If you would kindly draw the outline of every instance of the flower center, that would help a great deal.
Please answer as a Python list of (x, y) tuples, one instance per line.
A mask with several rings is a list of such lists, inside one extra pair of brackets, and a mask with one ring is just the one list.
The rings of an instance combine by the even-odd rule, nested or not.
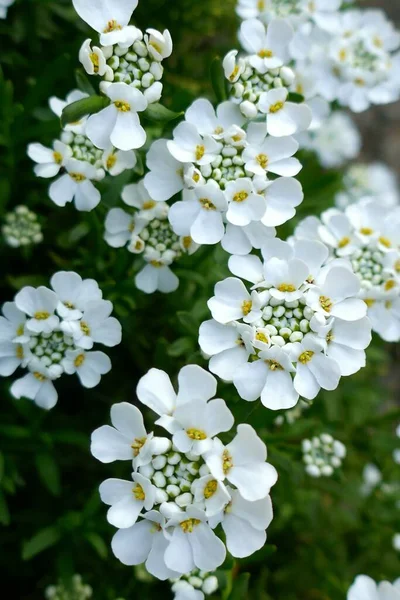
[(266, 169), (267, 169), (269, 161), (268, 156), (264, 154), (259, 154), (256, 158), (257, 161), (261, 167), (261, 168)]
[(396, 283), (395, 280), (391, 279), (387, 280), (384, 286), (385, 291), (389, 291), (395, 287), (396, 287)]
[(191, 247), (192, 243), (193, 240), (192, 240), (191, 236), (184, 236), (182, 239), (182, 243), (184, 248), (187, 250)]
[(89, 53), (89, 57), (93, 65), (94, 71), (96, 73), (98, 73), (99, 69), (99, 59), (98, 55), (94, 52)]
[(222, 466), (224, 475), (227, 475), (230, 470), (233, 466), (233, 462), (232, 457), (228, 451), (229, 450), (225, 450), (223, 451), (222, 460)]
[(323, 309), (327, 312), (330, 312), (333, 306), (333, 304), (332, 300), (328, 297), (324, 296), (320, 296), (319, 299), (320, 304)]
[(24, 324), (20, 324), (17, 329), (16, 331), (16, 335), (18, 336), (22, 336), (24, 333)]
[(153, 209), (156, 204), (156, 202), (152, 200), (147, 200), (149, 201), (144, 202), (142, 206), (142, 209), (147, 210)]
[(199, 201), (203, 208), (207, 210), (216, 210), (216, 207), (209, 199), (205, 198), (200, 198)]
[(205, 146), (203, 145), (197, 145), (195, 151), (195, 155), (196, 161), (200, 161), (203, 157), (205, 153)]
[(340, 240), (338, 242), (338, 248), (340, 248), (340, 249), (345, 247), (349, 244), (351, 240), (350, 237), (345, 236)]
[(364, 227), (360, 229), (360, 233), (363, 235), (372, 235), (373, 231), (373, 229), (368, 227)]
[(189, 438), (193, 440), (199, 441), (207, 439), (207, 435), (204, 431), (192, 428), (188, 429), (186, 432)]
[(107, 157), (106, 166), (108, 170), (110, 170), (114, 167), (117, 161), (117, 156), (114, 154), (110, 154), (108, 158)]
[(132, 443), (131, 447), (133, 451), (134, 457), (137, 457), (141, 449), (144, 445), (147, 439), (148, 438), (145, 437), (141, 438), (135, 438), (134, 442)]
[(230, 76), (229, 77), (230, 81), (235, 81), (233, 80), (237, 77), (239, 70), (239, 66), (237, 65), (236, 64)]
[(125, 101), (121, 100), (118, 100), (114, 102), (114, 104), (119, 112), (129, 112), (131, 109), (131, 107), (129, 103)]
[(311, 361), (311, 360), (315, 353), (313, 351), (309, 350), (307, 350), (300, 355), (298, 360), (304, 365)]
[(118, 23), (116, 20), (109, 20), (106, 27), (103, 31), (103, 33), (107, 33), (118, 30), (121, 30), (122, 28)]
[(379, 239), (379, 241), (383, 246), (387, 248), (391, 248), (392, 245), (390, 240), (388, 238), (381, 236)]
[(53, 154), (54, 161), (59, 165), (62, 163), (63, 159), (63, 157), (61, 153), (57, 151), (54, 151)]
[(141, 485), (137, 483), (132, 490), (132, 492), (136, 500), (143, 501), (145, 500), (145, 493)]
[(278, 286), (278, 291), (285, 293), (291, 293), (296, 291), (296, 287), (292, 284), (283, 283)]
[(272, 371), (279, 370), (284, 370), (283, 366), (278, 362), (274, 360), (265, 360), (265, 363), (270, 367), (268, 368)]
[(278, 102), (270, 106), (269, 111), (270, 113), (274, 114), (278, 112), (284, 108), (284, 102)]
[(22, 360), (24, 358), (24, 354), (23, 347), (21, 345), (17, 345), (16, 350), (16, 357), (20, 360)]
[(370, 308), (375, 304), (376, 300), (374, 299), (364, 299), (365, 304)]
[(74, 363), (75, 367), (77, 368), (81, 367), (85, 360), (85, 356), (84, 354), (80, 354), (75, 358)]
[(184, 533), (192, 533), (195, 527), (199, 525), (202, 522), (198, 519), (188, 519), (182, 522), (181, 521), (180, 526)]
[(162, 47), (157, 43), (153, 41), (149, 42), (150, 47), (151, 46), (155, 49), (158, 54), (162, 54)]
[(273, 52), (271, 50), (267, 49), (263, 49), (258, 52), (258, 56), (261, 58), (270, 58), (273, 56)]
[(36, 371), (34, 372), (33, 373), (34, 377), (39, 381), (42, 382), (46, 381), (47, 378), (41, 373)]
[(34, 313), (34, 318), (37, 320), (45, 320), (49, 318), (50, 317), (50, 313), (46, 311), (39, 311)]
[(265, 333), (261, 332), (257, 332), (255, 336), (255, 338), (259, 341), (263, 342), (264, 343), (268, 343), (269, 341)]
[(82, 321), (80, 323), (81, 332), (82, 330), (83, 334), (89, 336), (90, 334), (90, 329), (87, 323)]
[(80, 183), (86, 180), (86, 176), (80, 173), (72, 172), (69, 173), (70, 176), (75, 182)]
[(211, 498), (216, 492), (218, 487), (218, 482), (215, 480), (210, 480), (205, 487), (204, 492), (204, 497), (207, 499)]
[(75, 308), (74, 304), (68, 301), (66, 301), (63, 303), (65, 307), (71, 310), (73, 310)]
[(236, 193), (233, 197), (233, 201), (240, 203), (246, 200), (249, 196), (249, 194), (245, 191), (243, 189), (243, 191)]
[(252, 301), (250, 300), (244, 300), (242, 304), (242, 309), (243, 315), (247, 316), (251, 311), (252, 309)]

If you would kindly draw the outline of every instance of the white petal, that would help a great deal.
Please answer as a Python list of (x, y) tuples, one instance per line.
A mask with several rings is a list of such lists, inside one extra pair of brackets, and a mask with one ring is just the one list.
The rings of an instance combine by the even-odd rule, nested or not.
[(178, 377), (178, 383), (179, 387), (176, 402), (178, 407), (179, 406), (194, 400), (202, 400), (206, 401), (215, 396), (217, 385), (217, 381), (212, 375), (202, 368), (197, 365), (187, 365), (180, 370)]
[(164, 371), (157, 369), (151, 368), (148, 373), (141, 378), (138, 384), (136, 392), (137, 396), (142, 403), (150, 408), (159, 415), (172, 415), (176, 404), (176, 395), (171, 383), (170, 379)]

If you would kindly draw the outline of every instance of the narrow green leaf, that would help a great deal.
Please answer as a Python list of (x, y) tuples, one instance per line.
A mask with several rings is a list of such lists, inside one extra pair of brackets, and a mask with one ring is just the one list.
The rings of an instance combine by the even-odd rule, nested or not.
[(36, 460), (36, 465), (40, 479), (44, 485), (49, 491), (52, 494), (56, 496), (60, 495), (61, 488), (59, 468), (56, 461), (50, 453), (42, 453), (37, 455)]
[(175, 112), (165, 107), (159, 103), (151, 103), (148, 107), (143, 113), (144, 117), (150, 121), (160, 123), (166, 123), (179, 118), (185, 113), (183, 112)]
[(74, 102), (65, 107), (61, 116), (61, 124), (64, 126), (70, 123), (75, 123), (80, 121), (85, 116), (93, 114), (98, 112), (110, 104), (110, 100), (104, 96), (93, 95)]
[(108, 554), (108, 548), (106, 544), (99, 534), (94, 532), (90, 532), (85, 535), (86, 539), (95, 550), (101, 559), (105, 559)]
[(245, 600), (247, 596), (248, 592), (250, 577), (250, 573), (245, 573), (233, 580), (233, 588), (228, 600)]
[(78, 88), (83, 92), (89, 94), (89, 96), (95, 95), (95, 90), (90, 81), (83, 70), (79, 68), (75, 70), (75, 77), (77, 84)]
[(292, 92), (290, 92), (288, 96), (288, 100), (295, 103), (303, 103), (305, 99), (304, 100), (304, 96), (298, 93)]
[(59, 540), (61, 536), (59, 530), (54, 527), (49, 527), (39, 531), (29, 540), (23, 543), (22, 554), (22, 559), (26, 561), (31, 559), (38, 554), (56, 544)]
[(211, 62), (210, 72), (211, 80), (215, 95), (218, 103), (222, 102), (228, 99), (227, 90), (226, 80), (224, 76), (224, 72), (221, 58), (217, 57)]

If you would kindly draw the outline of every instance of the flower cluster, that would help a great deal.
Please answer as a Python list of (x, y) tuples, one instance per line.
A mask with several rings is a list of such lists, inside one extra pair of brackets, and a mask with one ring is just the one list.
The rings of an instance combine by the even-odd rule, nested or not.
[(358, 297), (363, 299), (368, 308), (368, 314), (374, 331), (387, 341), (398, 341), (400, 336), (400, 212), (398, 208), (388, 208), (374, 200), (366, 199), (349, 206), (344, 212), (337, 209), (330, 209), (321, 214), (321, 218), (309, 217), (300, 223), (295, 233), (297, 239), (321, 239), (330, 249), (330, 259), (348, 259), (361, 285)]
[(238, 425), (236, 437), (225, 446), (216, 435), (230, 431), (235, 421), (223, 399), (214, 399), (217, 385), (214, 377), (196, 365), (189, 365), (180, 370), (178, 377), (179, 388), (176, 394), (167, 373), (153, 368), (139, 381), (137, 392), (138, 399), (160, 417), (155, 424), (164, 428), (172, 438), (160, 438), (146, 432), (139, 409), (128, 403), (115, 404), (110, 411), (113, 427), (103, 426), (93, 432), (91, 450), (94, 456), (106, 464), (120, 459), (131, 461), (133, 472), (130, 480), (108, 479), (100, 485), (100, 497), (110, 508), (107, 515), (108, 521), (118, 529), (112, 540), (113, 553), (126, 565), (136, 565), (145, 562), (148, 572), (162, 580), (180, 577), (196, 569), (207, 572), (213, 571), (224, 562), (226, 554), (225, 545), (213, 530), (221, 523), (229, 552), (236, 557), (248, 556), (264, 545), (266, 537), (265, 531), (272, 519), (272, 507), (269, 493), (278, 478), (274, 467), (266, 462), (266, 447), (249, 424)]
[(353, 204), (365, 198), (374, 199), (376, 202), (385, 207), (394, 207), (400, 204), (400, 197), (397, 179), (395, 174), (388, 166), (383, 163), (376, 163), (368, 164), (357, 163), (348, 168), (343, 178), (343, 190), (336, 195), (335, 202), (338, 208), (345, 209), (348, 205)]
[(306, 439), (302, 441), (303, 460), (306, 466), (305, 467), (307, 474), (315, 478), (324, 477), (329, 477), (333, 475), (334, 471), (341, 467), (342, 462), (346, 455), (346, 447), (340, 441), (336, 440), (329, 434), (324, 433), (311, 439)]
[[(111, 144), (104, 150), (98, 149), (89, 139), (86, 132), (88, 120), (86, 116), (78, 122), (65, 126), (59, 140), (55, 140), (52, 148), (47, 148), (39, 143), (31, 143), (28, 147), (28, 156), (37, 163), (34, 170), (37, 177), (52, 178), (62, 173), (49, 187), (49, 195), (52, 201), (58, 206), (63, 207), (68, 203), (74, 201), (76, 209), (80, 211), (90, 211), (98, 205), (101, 199), (100, 191), (96, 188), (95, 183), (100, 181), (105, 177), (106, 173), (115, 176), (127, 169), (133, 168), (137, 161), (134, 151), (119, 151)], [(74, 89), (67, 97), (65, 101), (52, 97), (49, 103), (53, 112), (59, 117), (65, 107), (88, 96), (84, 93)]]
[(7, 245), (16, 248), (22, 246), (27, 246), (40, 243), (43, 239), (41, 228), (37, 215), (27, 207), (23, 205), (18, 205), (13, 212), (6, 213), (5, 220), (5, 224), (1, 227), (2, 234)]
[(71, 584), (67, 589), (62, 581), (57, 585), (48, 586), (45, 592), (45, 596), (46, 600), (87, 600), (93, 596), (93, 591), (91, 587), (83, 583), (81, 576), (77, 574), (72, 577)]
[[(367, 308), (364, 302), (356, 297), (360, 290), (359, 278), (352, 272), (350, 263), (335, 259), (325, 265), (329, 252), (327, 247), (320, 242), (299, 239), (291, 244), (273, 238), (264, 244), (262, 251), (264, 262), (256, 256), (232, 256), (229, 261), (229, 267), (234, 276), (216, 284), (215, 295), (208, 303), (213, 319), (205, 322), (200, 327), (199, 344), (204, 354), (210, 357), (209, 369), (224, 380), (232, 381), (243, 400), (254, 401), (259, 397), (265, 406), (273, 410), (291, 408), (296, 404), (300, 395), (307, 399), (314, 399), (321, 388), (331, 390), (336, 388), (341, 377), (353, 374), (365, 365), (365, 349), (371, 341), (371, 327), (366, 316)], [(249, 291), (241, 279), (252, 283)]]
[(347, 600), (373, 600), (400, 600), (400, 578), (393, 582), (392, 584), (384, 580), (377, 585), (374, 580), (368, 576), (364, 575), (358, 575), (349, 590), (347, 596)]
[(243, 115), (251, 120), (259, 115), (266, 115), (267, 128), (270, 135), (277, 136), (292, 135), (297, 132), (306, 130), (311, 125), (311, 110), (305, 104), (296, 104), (289, 101), (289, 89), (295, 80), (295, 73), (286, 65), (290, 62), (289, 47), (293, 37), (293, 28), (283, 20), (272, 21), (267, 28), (258, 19), (251, 19), (242, 23), (239, 33), (239, 41), (247, 54), (238, 56), (238, 50), (231, 50), (224, 59), (223, 65), (225, 76), (229, 83), (231, 100), (238, 104)]
[(95, 146), (104, 150), (112, 146), (122, 151), (127, 151), (142, 147), (146, 140), (146, 133), (140, 123), (138, 112), (144, 111), (148, 106), (161, 98), (163, 87), (161, 81), (163, 73), (162, 61), (172, 54), (172, 39), (167, 29), (162, 33), (150, 28), (144, 35), (140, 29), (128, 24), (139, 0), (115, 0), (111, 3), (106, 0), (97, 3), (96, 10), (85, 0), (74, 0), (73, 4), (80, 17), (99, 33), (100, 46), (91, 46), (91, 39), (87, 39), (80, 48), (79, 59), (88, 74), (101, 77), (100, 90), (109, 100), (109, 105), (98, 113), (88, 118), (87, 135)]
[(342, 0), (331, 0), (327, 3), (326, 0), (317, 0), (313, 2), (306, 0), (238, 0), (237, 13), (242, 19), (248, 19), (257, 18), (267, 24), (274, 19), (288, 19), (294, 26), (298, 26), (311, 20), (324, 28), (329, 24), (332, 16), (336, 16), (338, 10), (342, 4)]
[(175, 595), (173, 600), (204, 600), (204, 597), (214, 594), (218, 590), (219, 586), (217, 577), (211, 573), (209, 573), (196, 569), (190, 573), (182, 576), (178, 579), (171, 580), (172, 586), (172, 591)]
[(231, 253), (246, 254), (254, 247), (259, 249), (265, 237), (275, 236), (274, 227), (283, 223), (294, 216), (296, 207), (302, 202), (303, 194), (299, 182), (292, 177), (301, 170), (301, 164), (293, 156), (299, 146), (291, 136), (275, 138), (268, 135), (265, 123), (250, 123), (246, 131), (241, 128), (245, 121), (236, 105), (229, 101), (218, 105), (216, 113), (209, 101), (201, 99), (194, 102), (186, 113), (186, 120), (175, 128), (172, 141), (160, 140), (153, 144), (147, 156), (147, 164), (150, 172), (145, 176), (145, 184), (152, 198), (157, 201), (165, 201), (184, 189), (183, 200), (171, 205), (169, 219), (176, 234), (180, 236), (190, 236), (196, 244), (214, 244), (221, 242), (224, 249)]
[(122, 198), (125, 204), (135, 210), (128, 212), (120, 208), (112, 208), (107, 215), (105, 223), (105, 239), (108, 244), (115, 248), (126, 246), (129, 252), (142, 257), (146, 264), (135, 277), (135, 284), (141, 290), (147, 293), (152, 293), (157, 290), (164, 293), (168, 293), (176, 290), (179, 284), (178, 277), (171, 271), (170, 266), (184, 254), (192, 254), (198, 249), (198, 245), (194, 243), (190, 236), (179, 236), (174, 233), (168, 220), (169, 206), (164, 202), (155, 202), (150, 196), (142, 180), (137, 183), (126, 185), (122, 193)]
[(113, 306), (111, 302), (102, 299), (102, 293), (96, 281), (89, 279), (83, 280), (77, 273), (61, 271), (52, 276), (50, 289), (43, 286), (36, 288), (27, 286), (17, 293), (14, 302), (6, 302), (2, 309), (3, 314), (0, 318), (0, 375), (9, 376), (20, 366), (30, 371), (23, 377), (15, 381), (11, 387), (11, 394), (17, 399), (24, 397), (31, 399), (39, 406), (45, 409), (54, 408), (58, 398), (53, 382), (65, 373), (69, 375), (76, 374), (85, 388), (93, 388), (100, 382), (101, 376), (111, 371), (111, 363), (109, 357), (102, 352), (91, 350), (96, 342), (109, 347), (119, 344), (121, 340), (121, 325), (116, 319), (110, 316)]

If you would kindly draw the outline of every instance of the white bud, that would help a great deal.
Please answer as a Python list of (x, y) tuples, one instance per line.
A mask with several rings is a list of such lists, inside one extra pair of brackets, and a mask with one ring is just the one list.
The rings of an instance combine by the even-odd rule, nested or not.
[[(218, 584), (218, 580), (216, 576), (208, 576), (204, 581), (202, 587), (202, 591), (203, 591), (205, 595), (210, 595), (217, 591), (219, 586)], [(399, 541), (399, 546), (400, 544), (400, 539)]]
[(251, 119), (255, 118), (258, 114), (258, 110), (256, 106), (253, 102), (246, 100), (240, 104), (240, 109), (242, 113), (246, 118)]
[(280, 69), (280, 77), (287, 86), (289, 86), (293, 83), (295, 78), (295, 74), (292, 69), (286, 66), (285, 66)]
[(172, 497), (175, 498), (180, 495), (180, 489), (177, 485), (171, 484), (169, 484), (166, 489), (167, 494)]
[(322, 465), (321, 471), (322, 475), (330, 477), (333, 473), (334, 472), (332, 466), (328, 465), (324, 465), (323, 467)]
[(179, 507), (184, 508), (188, 506), (192, 503), (193, 497), (191, 493), (187, 492), (182, 494), (181, 494), (175, 498), (175, 501)]
[(168, 501), (168, 495), (165, 490), (161, 489), (157, 489), (155, 495), (155, 501), (156, 503), (161, 504)]
[(307, 473), (311, 476), (315, 478), (319, 478), (321, 476), (321, 472), (319, 468), (315, 465), (307, 465), (306, 470)]
[(156, 471), (153, 477), (153, 481), (156, 486), (160, 488), (164, 488), (166, 485), (166, 479), (164, 475), (161, 471)]

